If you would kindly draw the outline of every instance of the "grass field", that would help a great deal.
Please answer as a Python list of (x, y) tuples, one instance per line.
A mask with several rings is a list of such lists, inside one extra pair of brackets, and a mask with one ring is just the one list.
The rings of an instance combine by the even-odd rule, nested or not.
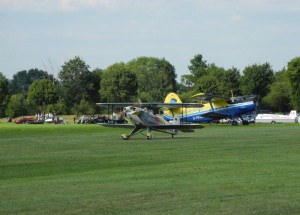
[(193, 133), (181, 133), (172, 140), (169, 135), (154, 133), (156, 139), (149, 141), (142, 135), (135, 136), (129, 141), (120, 140), (124, 129), (113, 129), (103, 128), (97, 125), (18, 125), (0, 122), (0, 214), (271, 214), (300, 214), (300, 124), (255, 125), (234, 127), (221, 125), (208, 126)]

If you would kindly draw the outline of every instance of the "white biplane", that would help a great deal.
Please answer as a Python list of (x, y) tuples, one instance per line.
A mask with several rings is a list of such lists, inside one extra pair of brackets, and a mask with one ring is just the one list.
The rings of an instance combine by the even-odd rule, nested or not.
[(113, 110), (114, 107), (124, 107), (123, 110), (124, 116), (131, 121), (132, 124), (121, 124), (103, 123), (99, 123), (100, 125), (110, 127), (118, 127), (133, 128), (130, 134), (123, 134), (122, 137), (124, 140), (128, 140), (132, 136), (145, 130), (147, 131), (147, 139), (153, 139), (151, 131), (156, 131), (171, 134), (172, 137), (178, 133), (178, 131), (185, 132), (193, 132), (193, 129), (199, 129), (204, 127), (199, 124), (182, 124), (178, 117), (174, 117), (172, 121), (168, 121), (164, 119), (160, 116), (155, 114), (151, 110), (141, 107), (152, 107), (161, 108), (171, 111), (175, 108), (200, 107), (204, 105), (197, 103), (145, 103), (135, 106), (130, 103), (97, 103), (97, 105), (106, 107)]

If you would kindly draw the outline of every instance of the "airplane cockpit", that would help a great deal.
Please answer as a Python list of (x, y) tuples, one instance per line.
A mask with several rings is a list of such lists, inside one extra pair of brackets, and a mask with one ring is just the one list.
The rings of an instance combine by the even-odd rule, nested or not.
[(237, 97), (235, 98), (231, 98), (233, 99), (227, 100), (228, 105), (229, 104), (235, 104), (244, 102), (245, 101), (241, 98)]

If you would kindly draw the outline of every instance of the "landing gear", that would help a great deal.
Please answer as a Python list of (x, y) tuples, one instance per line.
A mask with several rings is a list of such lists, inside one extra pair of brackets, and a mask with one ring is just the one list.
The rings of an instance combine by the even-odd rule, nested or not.
[(150, 140), (154, 139), (151, 132), (153, 130), (149, 127), (147, 127), (147, 139)]
[(249, 121), (248, 120), (244, 120), (241, 115), (240, 117), (242, 121), (242, 124), (245, 125), (249, 125)]
[(239, 123), (235, 120), (233, 120), (231, 124), (233, 125), (231, 126), (237, 126), (238, 124)]
[(129, 135), (125, 134), (122, 134), (122, 139), (124, 140), (128, 140), (129, 139)]
[(151, 133), (147, 133), (147, 139), (150, 140), (154, 139), (154, 138)]
[(244, 124), (242, 125), (249, 125), (249, 122), (245, 120), (241, 122)]

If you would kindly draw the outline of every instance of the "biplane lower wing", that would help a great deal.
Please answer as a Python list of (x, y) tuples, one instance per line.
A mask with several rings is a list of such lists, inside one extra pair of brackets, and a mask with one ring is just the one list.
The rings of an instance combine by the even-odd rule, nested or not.
[[(168, 124), (164, 125), (159, 125), (147, 126), (155, 130), (172, 129), (185, 130), (200, 129), (205, 127), (199, 124), (181, 124), (179, 125)], [(103, 123), (98, 123), (98, 125), (101, 125), (105, 127), (111, 127), (128, 128), (132, 128), (136, 127), (136, 125), (130, 124), (121, 124)], [(146, 126), (141, 126), (142, 129), (146, 129), (148, 127)]]
[(227, 118), (232, 116), (228, 115), (222, 114), (215, 112), (208, 112), (210, 113), (206, 113), (202, 115), (202, 117), (206, 117), (211, 118), (216, 120), (221, 119)]

